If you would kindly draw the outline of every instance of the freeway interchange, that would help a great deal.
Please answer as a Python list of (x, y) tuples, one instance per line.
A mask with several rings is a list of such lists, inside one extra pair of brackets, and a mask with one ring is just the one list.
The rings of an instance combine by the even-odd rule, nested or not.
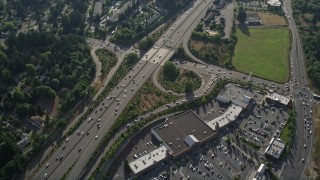
[(209, 1), (201, 0), (203, 1), (198, 1), (186, 12), (180, 16), (156, 43), (153, 48), (146, 53), (132, 70), (119, 84), (110, 94), (106, 99), (102, 101), (98, 107), (90, 114), (90, 118), (82, 123), (76, 132), (69, 137), (40, 169), (32, 179), (61, 179), (67, 171), (68, 173), (67, 179), (78, 179), (87, 162), (104, 135), (111, 127), (119, 115), (123, 110), (130, 100), (142, 85), (160, 65), (171, 58), (177, 45), (181, 42), (186, 33), (186, 30), (190, 29), (195, 26), (205, 12), (205, 9), (209, 7)]
[[(106, 97), (72, 135), (68, 137), (63, 143), (44, 164), (31, 179), (60, 179), (66, 174), (67, 179), (79, 179), (86, 167), (86, 165), (92, 154), (98, 146), (104, 136), (109, 130), (131, 99), (148, 78), (166, 61), (170, 59), (174, 53), (176, 48), (195, 27), (204, 15), (207, 8), (211, 5), (212, 1), (204, 0), (197, 0), (192, 7), (180, 16), (177, 19), (159, 39), (154, 45), (141, 59), (110, 94)], [(292, 17), (292, 11), (290, 6), (290, 2), (286, 0), (284, 10), (288, 18), (288, 22), (293, 35), (290, 58), (291, 70), (290, 92), (291, 96), (294, 100), (296, 114), (296, 134), (292, 151), (289, 162), (285, 164), (282, 170), (282, 177), (285, 179), (292, 179), (301, 178), (309, 158), (310, 151), (312, 144), (312, 125), (310, 130), (305, 129), (304, 119), (311, 120), (313, 99), (312, 92), (307, 88), (307, 84), (304, 66), (303, 56), (303, 52), (297, 28)], [(266, 81), (253, 77), (252, 82)], [(237, 78), (241, 77), (240, 73), (234, 73)], [(311, 106), (305, 106), (306, 102)], [(204, 94), (202, 90), (200, 94)]]

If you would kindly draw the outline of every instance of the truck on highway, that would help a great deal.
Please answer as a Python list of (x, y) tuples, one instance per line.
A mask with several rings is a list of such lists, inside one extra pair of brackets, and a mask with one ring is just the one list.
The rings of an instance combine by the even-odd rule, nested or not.
[(316, 99), (320, 99), (320, 96), (316, 94), (313, 94), (313, 97)]

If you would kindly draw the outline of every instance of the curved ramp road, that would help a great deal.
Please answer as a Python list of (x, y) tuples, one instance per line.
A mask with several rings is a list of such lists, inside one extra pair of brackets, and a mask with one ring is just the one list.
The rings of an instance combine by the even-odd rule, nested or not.
[(203, 0), (198, 0), (189, 10), (180, 16), (155, 44), (154, 47), (147, 52), (132, 70), (110, 94), (107, 98), (102, 101), (98, 107), (94, 110), (90, 116), (90, 120), (88, 119), (81, 124), (78, 130), (67, 139), (69, 140), (65, 142), (40, 169), (32, 179), (61, 179), (66, 172), (71, 168), (71, 169), (67, 177), (69, 179), (76, 179), (80, 178), (81, 173), (92, 153), (93, 153), (105, 134), (115, 122), (118, 116), (123, 110), (130, 100), (142, 85), (158, 67), (158, 66), (171, 58), (174, 53), (177, 46), (182, 40), (184, 38), (186, 30), (195, 26), (200, 19), (204, 14), (209, 5), (213, 1)]

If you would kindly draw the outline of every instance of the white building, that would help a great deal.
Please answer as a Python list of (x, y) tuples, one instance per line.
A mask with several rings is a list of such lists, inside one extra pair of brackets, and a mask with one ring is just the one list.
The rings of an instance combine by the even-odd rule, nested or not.
[(282, 104), (286, 106), (290, 106), (291, 102), (291, 99), (285, 96), (275, 93), (268, 93), (266, 96), (266, 100), (269, 101), (277, 102), (278, 103)]
[(145, 155), (140, 157), (133, 161), (129, 163), (129, 166), (134, 174), (137, 174), (142, 172), (146, 169), (154, 165), (168, 157), (168, 150), (166, 146), (162, 146)]
[(268, 0), (267, 3), (267, 4), (271, 6), (280, 7), (281, 5), (281, 1), (279, 0)]
[(285, 148), (285, 144), (281, 139), (277, 138), (272, 138), (267, 147), (265, 151), (265, 155), (269, 155), (277, 159), (281, 156), (282, 153)]
[(266, 167), (266, 165), (264, 164), (260, 164), (260, 165), (257, 171), (256, 170), (252, 170), (248, 176), (248, 178), (246, 179), (253, 180), (266, 180), (266, 176), (264, 174)]
[(211, 129), (216, 130), (217, 127), (221, 128), (225, 126), (231, 122), (232, 122), (237, 119), (237, 118), (242, 111), (244, 109), (241, 107), (233, 104), (228, 107), (228, 108), (222, 115), (214, 119), (207, 122), (207, 124)]

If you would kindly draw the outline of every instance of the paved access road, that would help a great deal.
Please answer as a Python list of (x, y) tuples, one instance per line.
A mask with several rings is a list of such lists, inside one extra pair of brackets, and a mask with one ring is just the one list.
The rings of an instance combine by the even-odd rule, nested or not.
[(290, 84), (291, 90), (291, 94), (294, 100), (295, 108), (296, 113), (297, 111), (296, 122), (296, 128), (295, 137), (293, 143), (292, 153), (289, 158), (289, 162), (284, 166), (282, 173), (282, 177), (285, 179), (301, 179), (310, 155), (310, 151), (312, 147), (312, 136), (310, 132), (313, 129), (311, 124), (311, 129), (305, 128), (304, 118), (307, 121), (311, 121), (312, 106), (314, 103), (312, 92), (308, 89), (307, 85), (308, 85), (306, 78), (302, 45), (300, 39), (298, 30), (293, 18), (291, 4), (290, 0), (285, 0), (284, 3), (284, 8), (283, 8), (288, 20), (289, 26), (292, 32), (292, 47), (290, 56), (291, 72), (291, 79)]
[(182, 40), (185, 35), (184, 31), (197, 25), (196, 21), (200, 19), (204, 14), (206, 9), (212, 1), (198, 0), (189, 10), (176, 20), (173, 24), (156, 43), (153, 48), (149, 50), (132, 70), (109, 95), (109, 97), (102, 101), (100, 105), (94, 110), (90, 116), (93, 120), (83, 122), (75, 133), (68, 137), (68, 142), (65, 142), (53, 155), (37, 173), (32, 179), (61, 179), (66, 172), (70, 169), (67, 179), (78, 179), (86, 163), (102, 139), (104, 135), (110, 128), (129, 101), (148, 78), (157, 69), (160, 64), (171, 58), (178, 43)]

